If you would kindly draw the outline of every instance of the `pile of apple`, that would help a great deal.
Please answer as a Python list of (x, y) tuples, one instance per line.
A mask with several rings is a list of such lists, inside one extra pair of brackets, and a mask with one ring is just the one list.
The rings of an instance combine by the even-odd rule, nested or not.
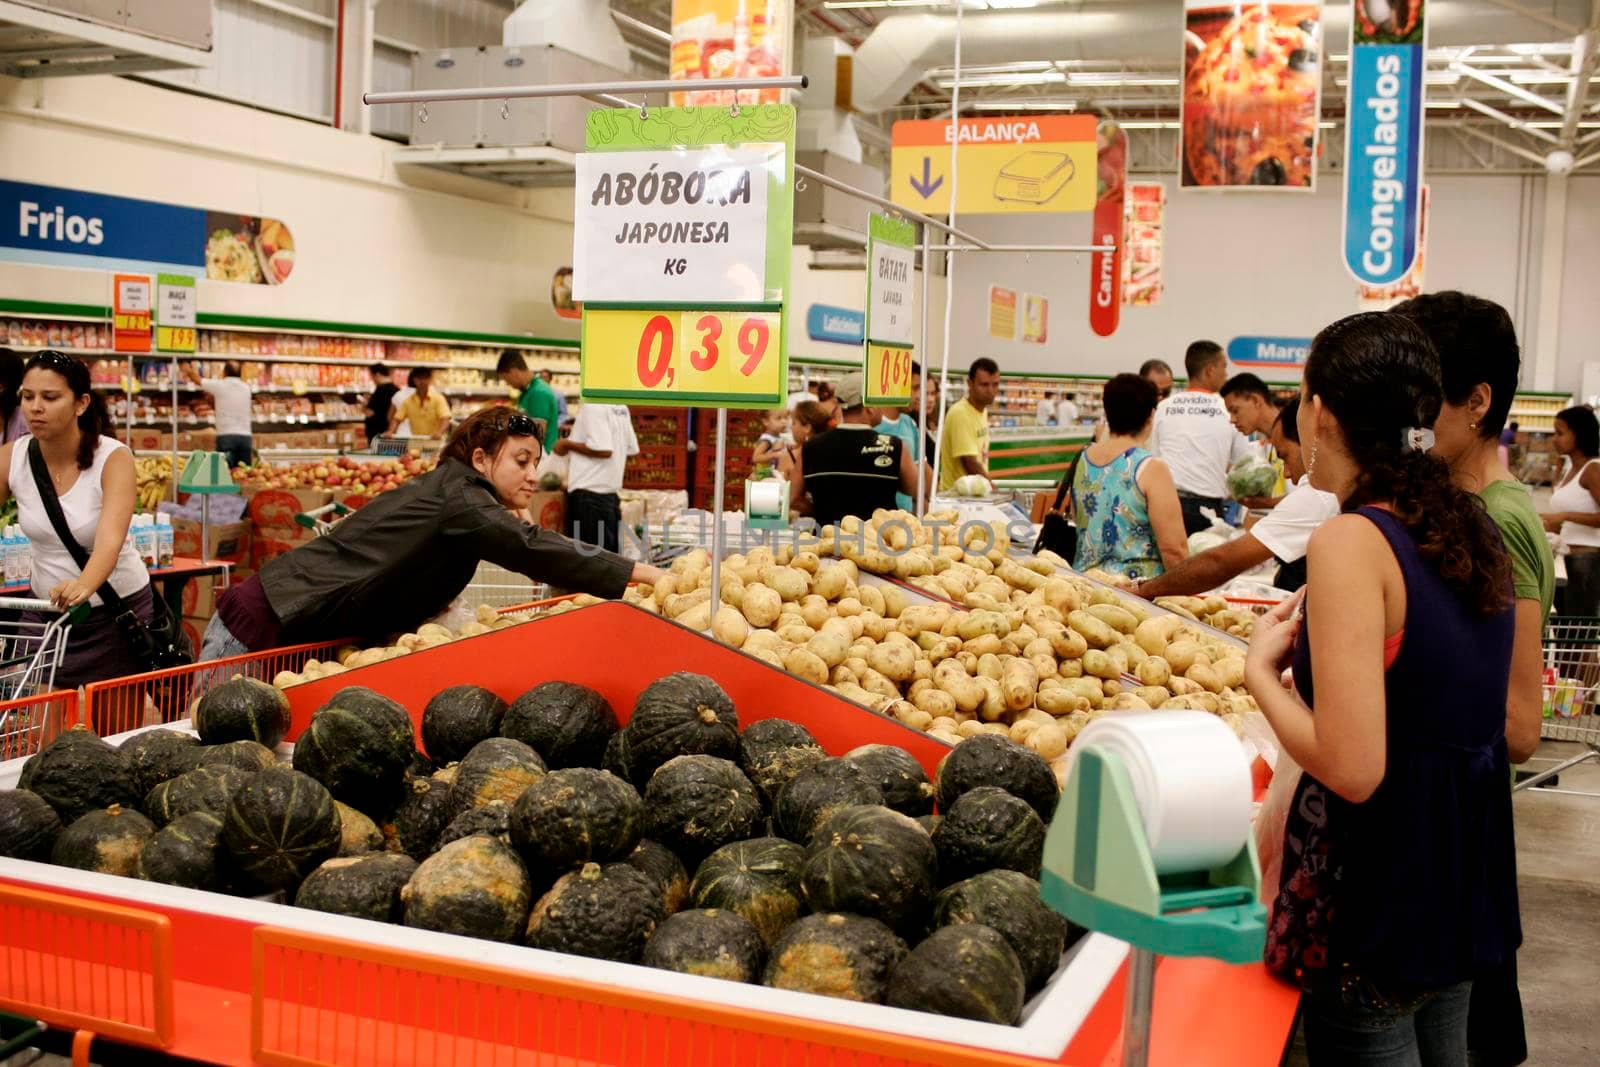
[(372, 495), (395, 488), (412, 478), (431, 471), (436, 464), (434, 459), (408, 454), (392, 459), (364, 462), (345, 457), (320, 461), (289, 464), (260, 463), (254, 466), (234, 468), (233, 476), (242, 486), (269, 489), (310, 489), (343, 490), (351, 493)]

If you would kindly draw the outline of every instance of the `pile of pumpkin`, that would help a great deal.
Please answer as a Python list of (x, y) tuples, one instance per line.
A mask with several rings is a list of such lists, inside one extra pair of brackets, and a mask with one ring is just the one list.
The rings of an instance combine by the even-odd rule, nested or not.
[[(626, 598), (854, 701), (953, 744), (985, 734), (1005, 736), (1064, 768), (1063, 756), (1076, 734), (1096, 717), (1114, 711), (1186, 708), (1215, 713), (1242, 735), (1244, 714), (1257, 708), (1243, 686), (1244, 650), (1239, 644), (1057, 568), (1061, 561), (1045, 555), (1019, 563), (1005, 554), (1003, 539), (979, 544), (984, 527), (968, 527), (968, 545), (938, 544), (937, 531), (898, 511), (866, 527), (866, 544), (901, 542), (897, 555), (860, 550), (860, 528), (841, 537), (826, 527), (817, 551), (756, 549), (723, 561), (719, 606), (711, 605), (709, 556), (701, 549), (679, 558), (659, 583), (630, 590)], [(865, 571), (891, 573), (956, 604), (910, 604), (902, 588), (861, 581)]]
[(509, 704), (485, 689), (462, 685), (442, 690), (422, 710), (420, 753), (411, 715), (397, 703), (360, 686), (343, 689), (318, 710), (294, 746), (292, 767), (274, 759), (289, 722), (287, 700), (272, 686), (238, 677), (204, 694), (195, 711), (196, 735), (170, 728), (140, 732), (115, 748), (81, 727), (67, 731), (27, 762), (17, 790), (0, 792), (0, 854), (207, 890), (259, 895), (330, 913), (786, 989), (1011, 1024), (1057, 968), (1078, 932), (1041, 902), (1038, 882), (1044, 837), (1058, 794), (1050, 769), (1040, 756), (1001, 737), (984, 737), (946, 756), (933, 781), (903, 748), (872, 744), (831, 759), (804, 726), (775, 717), (742, 725), (728, 694), (705, 676), (677, 672), (643, 690), (625, 727), (600, 693), (565, 681), (542, 682)]

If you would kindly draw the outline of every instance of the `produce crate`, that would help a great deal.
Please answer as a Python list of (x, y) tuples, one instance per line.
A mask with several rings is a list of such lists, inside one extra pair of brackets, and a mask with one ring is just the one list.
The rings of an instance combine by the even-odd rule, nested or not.
[(63, 730), (79, 721), (79, 694), (74, 690), (49, 692), (0, 702), (0, 762), (31, 756)]
[(623, 489), (686, 489), (688, 485), (688, 453), (685, 447), (642, 446), (640, 453), (627, 459), (624, 471)]

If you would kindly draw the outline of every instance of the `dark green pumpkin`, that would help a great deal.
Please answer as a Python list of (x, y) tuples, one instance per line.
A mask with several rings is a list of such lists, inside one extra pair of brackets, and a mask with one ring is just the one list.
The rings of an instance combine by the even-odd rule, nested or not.
[(203, 811), (223, 817), (234, 795), (258, 772), (247, 771), (231, 765), (208, 765), (202, 766), (156, 786), (145, 799), (142, 811), (158, 826), (163, 826), (186, 814)]
[(623, 859), (634, 849), (643, 834), (644, 816), (641, 798), (631, 785), (608, 772), (591, 768), (575, 767), (550, 772), (526, 788), (511, 807), (511, 840), (532, 871), (557, 873), (591, 861), (606, 862)]
[(819, 825), (806, 851), (801, 871), (802, 887), (810, 909), (820, 912), (849, 912), (882, 920), (902, 934), (913, 935), (922, 931), (930, 914), (937, 883), (937, 855), (930, 837), (913, 819), (882, 806), (861, 805), (837, 811)]
[(341, 830), (341, 841), (338, 855), (342, 857), (352, 856), (380, 850), (384, 847), (384, 835), (375, 822), (362, 812), (336, 800), (335, 805), (339, 814)]
[(0, 790), (0, 858), (45, 861), (49, 860), (52, 848), (63, 827), (54, 809), (42, 798), (26, 789)]
[(417, 862), (406, 855), (378, 852), (360, 856), (338, 857), (326, 861), (306, 877), (295, 893), (294, 906), (312, 910), (381, 922), (399, 923), (405, 915), (400, 893), (419, 867)]
[(709, 755), (736, 761), (739, 751), (739, 724), (733, 703), (721, 686), (707, 676), (678, 671), (655, 681), (639, 695), (625, 730), (627, 758), (635, 785), (647, 782), (656, 769), (674, 757), (685, 755)]
[(991, 927), (1007, 939), (1022, 965), (1028, 994), (1041, 989), (1059, 967), (1063, 952), (1085, 932), (1071, 923), (1041, 900), (1039, 883), (1026, 875), (1010, 870), (991, 870), (950, 886), (936, 900), (935, 921), (938, 926), (975, 923)]
[(540, 753), (552, 769), (577, 766), (599, 767), (610, 738), (619, 731), (617, 716), (611, 705), (599, 692), (584, 686), (564, 681), (549, 681), (536, 686), (519, 696), (511, 705), (500, 725), (500, 734), (521, 741)]
[(788, 720), (773, 717), (752, 723), (741, 733), (739, 763), (770, 811), (783, 787), (797, 776), (827, 758), (826, 752), (806, 727)]
[(874, 919), (848, 914), (820, 914), (803, 917), (787, 928), (769, 953), (764, 980), (766, 986), (868, 1003), (883, 1003), (891, 973), (908, 952), (905, 942), (886, 925)]
[(51, 862), (57, 865), (127, 877), (136, 877), (140, 852), (155, 835), (156, 829), (150, 821), (136, 810), (114, 805), (106, 809), (85, 814), (63, 830), (56, 840), (51, 853)]
[(888, 985), (887, 998), (889, 1005), (1002, 1025), (1016, 1025), (1025, 1001), (1025, 985), (1022, 967), (1008, 940), (992, 928), (975, 923), (940, 928), (913, 949), (895, 968)]
[(779, 837), (759, 837), (724, 845), (705, 859), (696, 870), (690, 893), (695, 908), (711, 908), (735, 912), (754, 924), (767, 946), (773, 944), (785, 929), (807, 909), (800, 878), (805, 852), (801, 846)]
[(451, 786), (429, 778), (411, 780), (403, 786), (403, 797), (387, 826), (395, 849), (420, 861), (434, 852), (440, 835), (449, 824), (455, 813)]
[(511, 805), (502, 801), (495, 801), (478, 808), (473, 808), (454, 817), (439, 835), (435, 845), (436, 850), (456, 840), (477, 834), (493, 837), (507, 844), (511, 843)]
[(240, 740), (254, 741), (273, 749), (282, 741), (290, 725), (290, 704), (282, 691), (265, 682), (241, 676), (237, 676), (208, 691), (200, 698), (193, 712), (193, 725), (205, 745), (217, 745)]
[(405, 772), (405, 778), (431, 777), (440, 767), (423, 752), (419, 750), (413, 750), (410, 761)]
[(829, 758), (800, 773), (782, 789), (773, 810), (773, 823), (779, 834), (801, 844), (808, 842), (817, 825), (835, 811), (858, 805), (882, 804), (882, 791), (861, 766), (843, 759)]
[(239, 740), (211, 746), (202, 746), (196, 755), (195, 761), (196, 767), (230, 766), (247, 772), (256, 772), (276, 765), (278, 761), (272, 749), (252, 740)]
[(638, 963), (647, 941), (665, 917), (654, 881), (627, 863), (588, 864), (561, 877), (534, 907), (528, 921), (525, 943), (531, 947), (626, 963)]
[(694, 909), (669, 916), (655, 931), (645, 946), (640, 962), (646, 966), (689, 974), (747, 983), (758, 982), (762, 976), (766, 945), (753, 925), (737, 913), (712, 909)]
[(600, 767), (626, 781), (634, 783), (631, 761), (627, 745), (627, 736), (625, 731), (620, 730), (608, 740), (601, 759)]
[(447, 844), (423, 862), (400, 892), (406, 926), (503, 942), (514, 942), (524, 929), (532, 896), (528, 873), (513, 848), (485, 835), (472, 835)]
[(342, 839), (339, 813), (328, 790), (311, 777), (286, 767), (274, 767), (252, 776), (234, 795), (224, 817), (223, 845), (236, 868), (257, 885), (269, 890), (292, 888), (321, 863), (337, 854)]
[(441, 764), (463, 759), (477, 743), (498, 734), (508, 704), (498, 696), (481, 686), (457, 685), (442, 690), (429, 701), (424, 710), (421, 726), (422, 742), (430, 759)]
[(946, 886), (992, 869), (1014, 870), (1036, 880), (1039, 876), (1046, 831), (1044, 823), (1026, 802), (998, 787), (981, 786), (965, 793), (949, 808), (931, 837), (938, 854), (941, 879)]
[(86, 814), (116, 805), (135, 809), (141, 797), (137, 794), (129, 756), (99, 738), (82, 723), (64, 731), (24, 764), (17, 785), (41, 797), (55, 810), (63, 825), (68, 826)]
[(197, 765), (201, 744), (194, 735), (182, 731), (166, 729), (152, 729), (138, 732), (118, 746), (128, 760), (135, 789), (142, 797), (157, 785), (192, 769)]
[(747, 838), (757, 831), (764, 812), (755, 789), (735, 762), (703, 755), (685, 755), (667, 761), (652, 776), (644, 794), (645, 834), (671, 848), (693, 865), (724, 844)]
[(880, 744), (869, 744), (850, 750), (843, 758), (861, 768), (881, 789), (884, 805), (915, 819), (933, 812), (935, 790), (921, 764), (902, 747)]
[(939, 810), (946, 813), (963, 793), (981, 786), (994, 786), (1005, 790), (1027, 802), (1048, 826), (1059, 795), (1054, 775), (1048, 763), (1036, 753), (1003, 737), (992, 734), (981, 734), (960, 744), (939, 762), (936, 775), (936, 792)]
[(496, 801), (514, 803), (526, 789), (545, 776), (547, 767), (539, 753), (521, 742), (495, 736), (477, 744), (453, 771), (454, 810), (457, 814)]
[(140, 851), (136, 874), (143, 880), (197, 889), (214, 890), (221, 888), (223, 879), (219, 869), (219, 855), (223, 821), (218, 815), (204, 811), (195, 811), (175, 819), (155, 833)]
[(663, 906), (663, 913), (670, 916), (681, 910), (688, 899), (690, 888), (689, 876), (683, 863), (676, 853), (662, 844), (643, 838), (623, 861), (649, 877), (658, 888)]
[(313, 714), (311, 723), (295, 741), (294, 767), (323, 784), (336, 798), (361, 810), (386, 813), (404, 795), (399, 791), (415, 753), (414, 731), (408, 713), (398, 704), (363, 687), (348, 687), (341, 690)]

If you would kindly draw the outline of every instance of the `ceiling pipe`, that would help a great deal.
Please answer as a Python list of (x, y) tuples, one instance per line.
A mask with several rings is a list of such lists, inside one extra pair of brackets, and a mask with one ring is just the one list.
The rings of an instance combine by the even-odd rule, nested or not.
[[(1168, 67), (1177, 61), (1182, 34), (1182, 5), (1166, 0), (1084, 0), (1077, 5), (966, 16), (962, 44), (965, 66), (1032, 60), (1110, 60), (1133, 64), (1153, 63)], [(933, 68), (948, 64), (955, 42), (955, 15), (907, 13), (887, 16), (857, 49), (852, 66), (852, 102), (857, 110), (871, 114), (892, 108)], [(1584, 26), (1590, 20), (1590, 0), (1549, 0), (1547, 18), (1536, 19), (1516, 11), (1458, 0), (1432, 0), (1428, 8), (1429, 46), (1458, 47), (1473, 45), (1567, 41), (1572, 38), (1548, 23), (1552, 20)], [(1324, 47), (1344, 51), (1349, 32), (1349, 6), (1344, 4), (1323, 7)]]

